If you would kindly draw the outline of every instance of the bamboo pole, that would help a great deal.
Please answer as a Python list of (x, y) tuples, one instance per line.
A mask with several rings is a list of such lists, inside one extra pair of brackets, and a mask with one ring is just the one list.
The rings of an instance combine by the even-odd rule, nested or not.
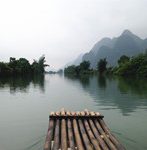
[[(67, 150), (67, 134), (66, 127), (66, 123), (65, 119), (62, 119), (61, 122), (61, 149), (63, 150)], [(64, 116), (66, 115), (64, 114), (66, 114), (64, 109), (65, 108), (61, 109), (61, 115)]]
[(89, 140), (86, 132), (81, 119), (78, 119), (78, 121), (81, 133), (85, 147), (85, 148), (89, 150), (93, 150), (93, 147), (92, 149), (91, 144)]
[(125, 150), (125, 148), (124, 148), (110, 131), (109, 129), (102, 118), (104, 117), (98, 112), (90, 112), (87, 110), (80, 112), (72, 112), (72, 113), (68, 111), (67, 112), (63, 109), (59, 112), (51, 112), (50, 117), (48, 130), (46, 138), (46, 141), (44, 145), (44, 150), (52, 150), (50, 149), (57, 150), (69, 150), (67, 149), (76, 150), (85, 150), (83, 149), (90, 150), (94, 149), (97, 150), (109, 150), (109, 149), (113, 150), (117, 150), (117, 149), (121, 150)]
[(103, 150), (109, 150), (109, 149), (101, 137), (94, 124), (92, 120), (90, 119), (89, 118), (89, 123), (93, 132), (95, 137), (96, 137), (99, 142), (100, 145)]
[[(95, 138), (92, 132), (88, 123), (86, 119), (84, 119), (84, 124), (87, 132), (90, 138), (91, 142), (96, 150), (101, 150), (100, 146), (98, 142)], [(84, 114), (89, 115), (89, 113), (87, 109), (84, 110), (86, 111), (81, 113)]]
[(46, 141), (44, 146), (44, 150), (51, 150), (51, 142), (53, 138), (53, 132), (55, 123), (53, 119), (50, 119), (49, 123), (48, 132), (46, 137)]
[(72, 124), (70, 119), (67, 119), (68, 133), (69, 141), (69, 145), (71, 149), (71, 150), (75, 150), (74, 137), (72, 129)]
[(94, 120), (94, 122), (97, 128), (101, 135), (101, 137), (103, 137), (105, 141), (109, 147), (109, 148), (113, 150), (117, 150), (115, 146), (111, 141), (106, 135), (102, 128), (97, 120)]
[[(103, 130), (100, 125), (98, 121), (96, 119), (94, 120), (94, 124), (95, 124), (98, 131), (99, 133), (100, 131), (101, 136), (107, 144), (108, 145), (110, 149), (115, 150), (116, 150), (116, 148), (109, 138), (108, 138)], [(88, 114), (92, 116), (96, 115), (96, 113), (94, 112), (90, 112), (87, 110), (85, 110), (87, 114)], [(99, 119), (98, 118), (98, 120), (99, 120)]]
[(98, 142), (95, 138), (92, 132), (86, 119), (84, 119), (84, 122), (85, 128), (87, 132), (91, 142), (93, 145), (95, 150), (101, 150), (101, 149)]
[(59, 119), (57, 119), (56, 124), (55, 130), (54, 141), (53, 150), (58, 150), (60, 146), (60, 142), (59, 137), (60, 133), (60, 129), (59, 125), (60, 127), (60, 123)]
[(77, 150), (84, 150), (83, 143), (82, 145), (82, 140), (81, 140), (79, 131), (76, 119), (73, 119), (73, 125), (75, 138), (77, 148), (79, 149)]
[(114, 137), (116, 136), (112, 135), (112, 132), (111, 134), (110, 130), (105, 123), (104, 120), (100, 119), (99, 121), (102, 127), (107, 134), (111, 140), (115, 145), (117, 148), (117, 149), (121, 150), (125, 150), (125, 149), (122, 144), (118, 142), (118, 140)]

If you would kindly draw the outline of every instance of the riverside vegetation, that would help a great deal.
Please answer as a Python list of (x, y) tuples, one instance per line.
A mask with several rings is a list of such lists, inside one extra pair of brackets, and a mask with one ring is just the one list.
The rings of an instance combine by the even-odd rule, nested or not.
[[(98, 72), (100, 74), (109, 74), (121, 76), (126, 76), (143, 77), (147, 78), (147, 52), (145, 53), (143, 53), (136, 56), (130, 57), (124, 55), (120, 57), (120, 59), (118, 61), (118, 65), (114, 67), (111, 67), (107, 62), (106, 58), (102, 59), (99, 60), (97, 64), (97, 69), (90, 69), (90, 62), (88, 61), (83, 61), (80, 65), (76, 66), (75, 65), (69, 66), (63, 70), (66, 75), (74, 75), (76, 76), (86, 74), (92, 74)], [(110, 67), (107, 67), (108, 66)]]
[(31, 65), (28, 60), (26, 58), (22, 58), (16, 59), (17, 58), (10, 57), (10, 61), (5, 63), (6, 62), (0, 62), (0, 76), (6, 76), (23, 75), (32, 75), (43, 74), (45, 71), (45, 67), (50, 66), (44, 63), (47, 61), (45, 61), (45, 57), (43, 54), (39, 59), (38, 61), (36, 60), (35, 59)]

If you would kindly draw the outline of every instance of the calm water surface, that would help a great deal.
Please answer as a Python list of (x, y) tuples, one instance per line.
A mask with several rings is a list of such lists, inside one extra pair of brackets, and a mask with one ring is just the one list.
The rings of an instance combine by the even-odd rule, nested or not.
[(111, 130), (121, 142), (129, 150), (147, 150), (147, 81), (143, 80), (128, 79), (116, 78), (106, 77), (108, 78), (94, 76), (88, 77), (76, 78), (72, 78), (66, 77), (59, 75), (45, 75), (45, 77), (27, 78), (0, 78), (0, 150), (42, 150), (45, 138), (48, 125), (48, 116), (50, 111), (55, 111), (63, 107), (69, 110), (82, 110), (86, 108), (93, 111), (99, 111), (105, 116), (105, 120)]

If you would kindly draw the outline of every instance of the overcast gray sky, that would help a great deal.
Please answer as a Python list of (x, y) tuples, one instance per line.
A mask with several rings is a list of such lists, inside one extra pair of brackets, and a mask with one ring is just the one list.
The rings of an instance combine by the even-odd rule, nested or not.
[(124, 29), (128, 29), (143, 38), (147, 37), (147, 0), (0, 0), (0, 61), (8, 61), (10, 56), (17, 57), (25, 57), (31, 61), (35, 58), (37, 58), (43, 54), (45, 54), (47, 62), (53, 68), (59, 68), (63, 66), (68, 62), (72, 60), (82, 53), (89, 51), (95, 43), (103, 37), (112, 37), (120, 35)]

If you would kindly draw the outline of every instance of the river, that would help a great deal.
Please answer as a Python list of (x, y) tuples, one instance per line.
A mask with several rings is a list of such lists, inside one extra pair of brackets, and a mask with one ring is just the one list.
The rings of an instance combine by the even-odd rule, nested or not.
[(128, 150), (147, 150), (147, 80), (127, 79), (112, 77), (85, 76), (80, 78), (66, 77), (62, 75), (50, 75), (46, 74), (45, 76), (30, 78), (31, 77), (17, 78), (0, 78), (0, 150), (42, 150), (48, 126), (48, 116), (50, 111), (57, 111), (63, 107), (67, 110), (77, 110), (81, 111), (86, 108), (92, 111), (98, 111), (104, 115), (104, 120), (115, 135)]

